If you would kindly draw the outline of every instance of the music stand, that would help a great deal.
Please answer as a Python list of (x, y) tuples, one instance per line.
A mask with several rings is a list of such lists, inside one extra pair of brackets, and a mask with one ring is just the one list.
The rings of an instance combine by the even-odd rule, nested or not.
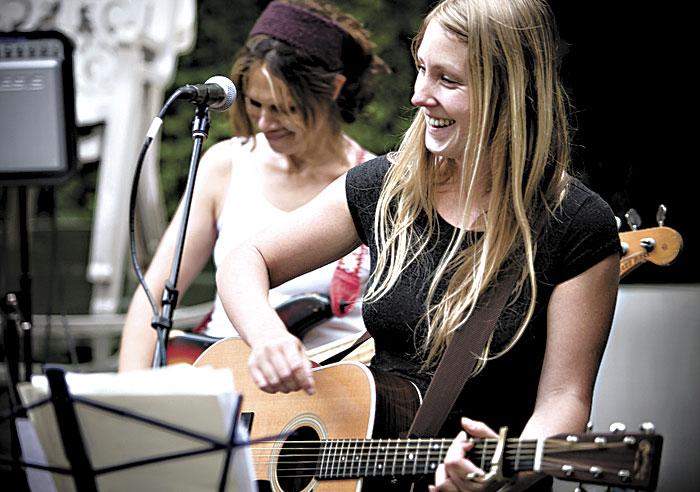
[[(20, 392), (25, 402), (21, 409), (14, 408), (8, 418), (13, 418), (19, 409), (30, 414), (46, 406), (53, 407), (56, 424), (54, 446), (62, 448), (66, 463), (38, 463), (15, 457), (11, 458), (0, 456), (0, 463), (46, 471), (71, 478), (67, 483), (78, 492), (98, 492), (98, 479), (108, 475), (139, 467), (162, 464), (174, 460), (191, 459), (196, 460), (212, 453), (222, 454), (217, 486), (219, 491), (232, 490), (247, 492), (256, 490), (252, 477), (252, 465), (245, 459), (247, 455), (243, 455), (244, 464), (251, 472), (243, 477), (230, 476), (229, 472), (237, 449), (250, 443), (247, 438), (241, 439), (238, 415), (240, 410), (241, 395), (235, 396), (230, 429), (227, 437), (223, 439), (164, 421), (124, 407), (73, 394), (69, 389), (64, 371), (57, 367), (46, 367), (45, 372), (50, 392), (49, 396), (34, 399), (25, 391), (29, 384), (24, 382)], [(117, 433), (124, 431), (128, 436), (130, 429), (126, 425), (137, 425), (144, 429), (149, 428), (161, 431), (163, 435), (193, 443), (189, 448), (136, 459), (127, 458), (124, 462), (108, 464), (94, 464), (100, 459), (94, 436), (90, 436), (89, 412), (98, 413), (91, 418), (104, 419), (109, 415), (124, 421), (126, 427), (118, 429)], [(149, 490), (171, 490), (180, 488), (184, 483), (173, 484), (159, 472), (152, 472), (148, 482), (159, 482), (155, 487), (150, 485)], [(104, 446), (120, 446), (107, 438)], [(210, 469), (217, 457), (211, 456), (207, 463)], [(193, 417), (202, 419), (206, 417), (193, 411)], [(65, 481), (61, 487), (57, 482), (57, 490), (65, 490)], [(237, 458), (240, 470), (241, 458)], [(214, 490), (209, 488), (200, 490)]]

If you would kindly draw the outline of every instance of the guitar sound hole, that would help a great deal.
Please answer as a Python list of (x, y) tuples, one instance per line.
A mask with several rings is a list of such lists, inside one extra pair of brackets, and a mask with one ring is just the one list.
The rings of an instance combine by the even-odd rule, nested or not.
[(295, 430), (285, 441), (281, 449), (277, 466), (277, 478), (281, 488), (285, 492), (297, 492), (304, 489), (312, 480), (317, 472), (317, 466), (319, 459), (319, 436), (313, 428), (304, 425)]

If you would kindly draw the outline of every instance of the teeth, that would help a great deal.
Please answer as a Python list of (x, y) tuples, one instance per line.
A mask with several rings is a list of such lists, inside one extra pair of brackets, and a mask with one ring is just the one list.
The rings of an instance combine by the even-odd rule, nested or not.
[(438, 127), (446, 127), (451, 125), (455, 123), (455, 120), (442, 119), (434, 118), (428, 118), (428, 121), (431, 126)]

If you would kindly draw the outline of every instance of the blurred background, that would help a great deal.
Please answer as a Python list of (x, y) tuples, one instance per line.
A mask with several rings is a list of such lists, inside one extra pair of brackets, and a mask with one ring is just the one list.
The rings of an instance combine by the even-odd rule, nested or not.
[[(12, 32), (60, 31), (72, 42), (77, 154), (66, 177), (56, 184), (0, 182), (0, 295), (16, 291), (27, 295), (32, 320), (32, 355), (38, 372), (43, 362), (59, 363), (78, 371), (112, 371), (115, 367), (121, 321), (136, 283), (128, 252), (128, 200), (136, 159), (147, 130), (166, 98), (180, 85), (202, 83), (215, 74), (229, 75), (232, 61), (267, 0), (0, 0), (0, 32), (5, 42)], [(700, 349), (700, 262), (693, 250), (698, 241), (693, 183), (697, 161), (692, 152), (692, 136), (690, 35), (683, 12), (652, 11), (634, 2), (553, 0), (552, 4), (562, 39), (562, 73), (574, 110), (574, 172), (606, 199), (622, 222), (620, 232), (659, 227), (658, 207), (666, 207), (662, 225), (674, 229), (684, 246), (670, 266), (655, 265), (653, 254), (622, 280), (618, 312), (596, 391), (593, 419), (598, 428), (625, 418), (630, 426), (653, 419), (662, 433), (673, 433), (664, 454), (664, 490), (685, 490), (680, 483), (698, 483), (700, 452), (689, 441), (700, 434), (696, 417), (700, 411), (696, 355)], [(347, 132), (378, 155), (395, 148), (412, 112), (410, 100), (415, 72), (410, 54), (410, 41), (433, 0), (335, 0), (337, 4), (368, 26), (380, 55), (393, 69), (365, 117)], [(145, 267), (185, 188), (192, 148), (191, 127), (195, 107), (184, 102), (174, 104), (146, 158), (137, 206), (137, 246), (140, 264)], [(213, 266), (209, 266), (183, 299), (176, 313), (176, 328), (190, 327), (207, 311), (214, 292)], [(212, 125), (204, 149), (230, 135), (227, 113), (212, 113)], [(3, 106), (0, 133), (18, 122)], [(28, 257), (23, 262), (21, 229), (28, 234)], [(632, 226), (626, 217), (633, 208), (640, 216)]]

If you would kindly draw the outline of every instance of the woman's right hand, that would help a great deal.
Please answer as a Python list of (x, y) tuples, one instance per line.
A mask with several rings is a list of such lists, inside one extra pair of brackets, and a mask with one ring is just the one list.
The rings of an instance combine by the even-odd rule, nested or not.
[(268, 337), (251, 345), (251, 353), (249, 358), (248, 365), (251, 376), (260, 389), (269, 393), (281, 392), (286, 393), (302, 389), (309, 394), (314, 394), (314, 382), (312, 374), (312, 363), (306, 354), (305, 348), (299, 338), (286, 331), (273, 337)]

